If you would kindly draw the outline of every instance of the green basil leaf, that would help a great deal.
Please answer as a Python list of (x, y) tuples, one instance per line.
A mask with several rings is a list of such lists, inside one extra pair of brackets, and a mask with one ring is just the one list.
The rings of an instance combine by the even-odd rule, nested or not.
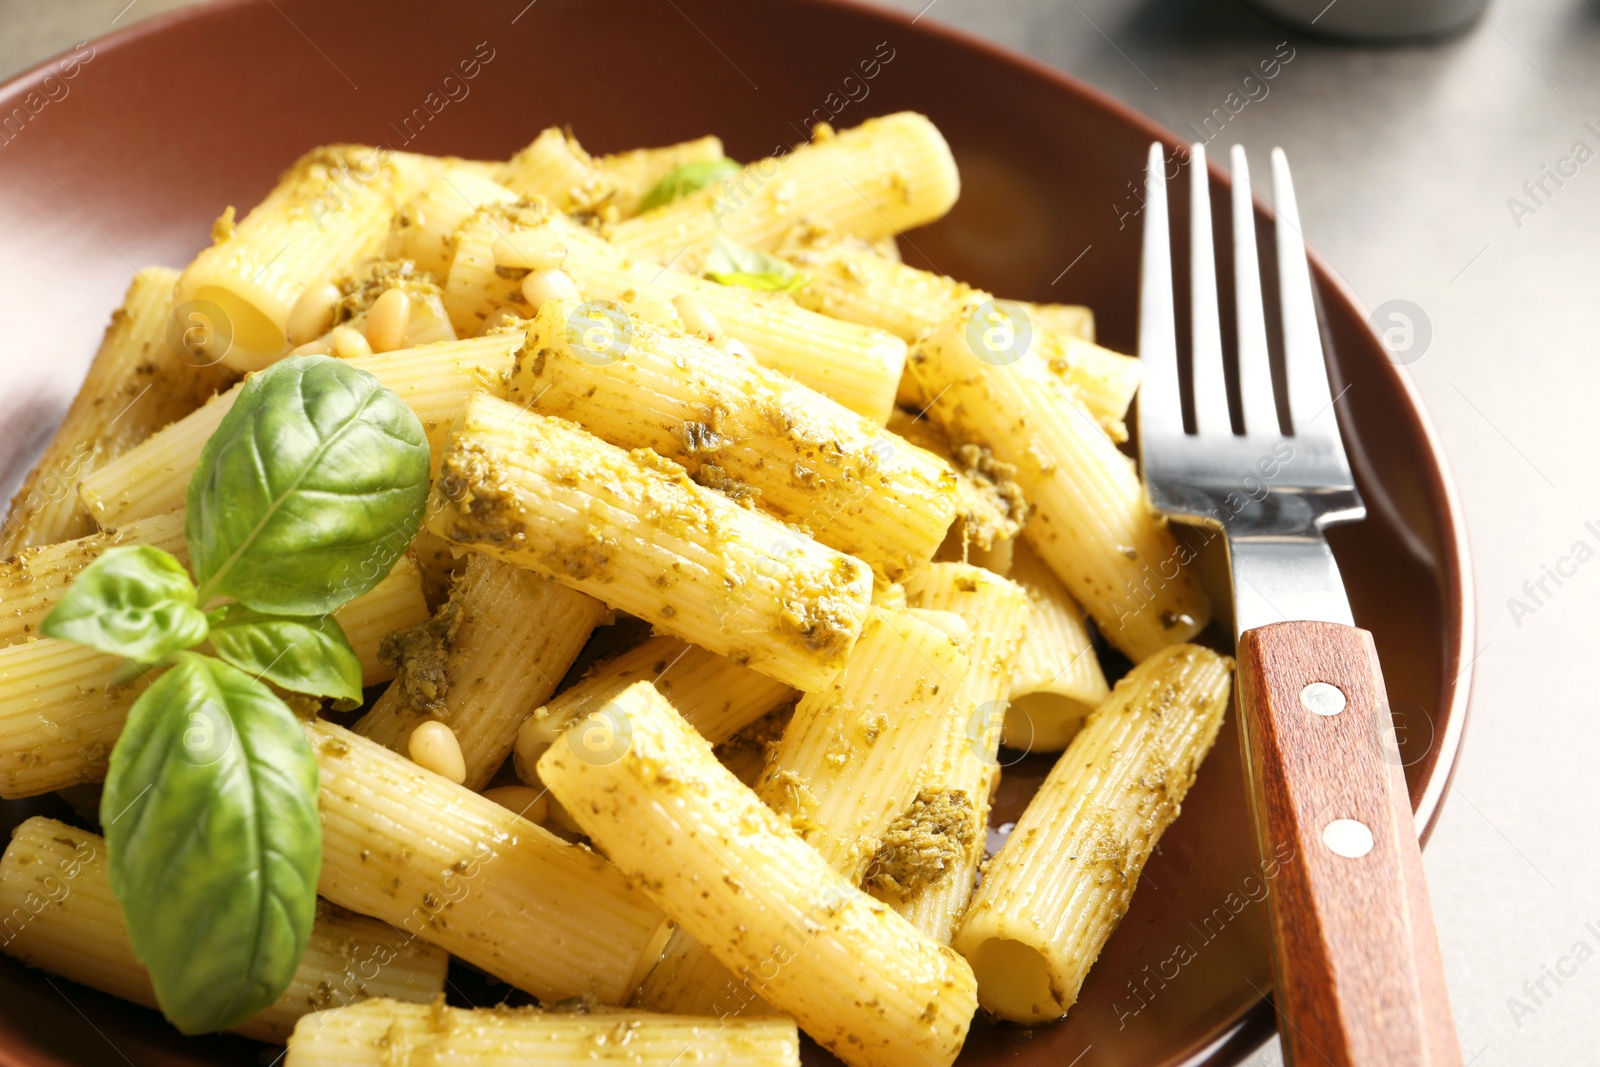
[(640, 203), (639, 209), (641, 213), (663, 206), (673, 201), (725, 180), (742, 170), (741, 165), (732, 159), (721, 158), (714, 160), (696, 161), (680, 165), (672, 170), (651, 188)]
[(202, 451), (187, 493), (186, 535), (195, 574), (205, 595), (224, 594), (257, 611), (295, 615), (323, 615), (378, 584), (410, 542), (420, 522), (428, 493), (429, 448), (418, 417), (373, 375), (334, 358), (311, 356), (286, 358), (251, 378)]
[(197, 605), (196, 589), (181, 563), (169, 553), (149, 545), (111, 547), (81, 572), (39, 626), (45, 636), (71, 641), (143, 664), (158, 662), (175, 652), (206, 640), (207, 619)]
[(294, 713), (261, 682), (214, 658), (181, 651), (172, 666), (136, 700), (111, 757), (101, 804), (110, 878), (135, 955), (148, 971), (163, 1013), (183, 1032), (193, 1034), (234, 1026), (277, 1000), (297, 970), (314, 921), (322, 838), (317, 805), (318, 765)]
[(267, 615), (234, 602), (214, 615), (209, 641), (219, 657), (246, 672), (289, 690), (332, 698), (355, 707), (362, 701), (362, 665), (337, 620), (331, 615), (308, 617)]
[(718, 236), (707, 254), (703, 269), (706, 276), (724, 285), (735, 285), (763, 291), (792, 292), (801, 288), (809, 282), (811, 276), (799, 271), (785, 260)]

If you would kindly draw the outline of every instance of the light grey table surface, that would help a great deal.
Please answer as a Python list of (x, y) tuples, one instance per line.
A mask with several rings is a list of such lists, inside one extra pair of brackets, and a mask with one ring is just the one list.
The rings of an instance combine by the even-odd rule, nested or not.
[[(1201, 123), (1282, 40), (1290, 39), (1296, 55), (1262, 96), (1231, 117), (1219, 145), (1238, 140), (1261, 162), (1272, 145), (1283, 145), (1293, 160), (1305, 232), (1370, 309), (1395, 299), (1415, 303), (1431, 325), (1431, 342), (1411, 366), (1449, 453), (1471, 526), (1481, 608), (1474, 709), (1463, 762), (1425, 859), (1465, 1058), (1476, 1066), (1600, 1064), (1600, 813), (1596, 598), (1600, 596), (1600, 481), (1594, 415), (1600, 384), (1595, 338), (1600, 319), (1600, 161), (1590, 161), (1534, 199), (1523, 188), (1583, 144), (1600, 154), (1600, 0), (1499, 0), (1470, 32), (1437, 45), (1358, 48), (1295, 38), (1233, 0), (890, 0), (890, 4), (1024, 51), (1100, 87), (1182, 133)], [(95, 36), (193, 0), (0, 0), (0, 77)], [(1282, 1062), (1271, 1045), (1249, 1062), (1254, 1067)]]

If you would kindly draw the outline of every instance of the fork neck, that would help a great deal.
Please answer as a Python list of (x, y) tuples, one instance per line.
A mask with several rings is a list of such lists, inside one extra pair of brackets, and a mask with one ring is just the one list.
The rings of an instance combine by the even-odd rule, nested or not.
[(1297, 492), (1272, 492), (1225, 528), (1234, 595), (1236, 636), (1257, 627), (1281, 621), (1308, 620), (1355, 625), (1339, 569), (1320, 527), (1318, 501)]

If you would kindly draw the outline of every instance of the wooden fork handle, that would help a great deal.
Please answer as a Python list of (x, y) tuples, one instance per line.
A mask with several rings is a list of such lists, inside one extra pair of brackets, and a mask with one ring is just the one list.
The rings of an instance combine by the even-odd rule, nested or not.
[(1287, 1061), (1299, 1067), (1459, 1067), (1461, 1062), (1403, 769), (1393, 738), (1387, 696), (1371, 634), (1358, 628), (1322, 622), (1285, 622), (1245, 632), (1239, 640), (1238, 688), (1243, 740), (1260, 851), (1272, 877), (1268, 899), (1281, 1039)]

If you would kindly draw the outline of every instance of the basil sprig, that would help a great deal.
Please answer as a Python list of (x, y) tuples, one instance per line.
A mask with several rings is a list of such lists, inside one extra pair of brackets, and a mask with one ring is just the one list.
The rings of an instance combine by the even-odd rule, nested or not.
[(747, 247), (719, 236), (707, 253), (703, 268), (706, 277), (725, 285), (733, 285), (762, 291), (793, 292), (801, 288), (809, 282), (810, 276), (798, 270), (787, 261), (759, 250)]
[[(361, 698), (362, 666), (331, 611), (380, 582), (417, 531), (428, 492), (429, 448), (416, 414), (368, 373), (326, 356), (288, 358), (251, 378), (203, 450), (189, 487), (185, 537), (198, 588), (174, 556), (149, 546), (111, 548), (83, 571), (41, 625), (41, 632), (125, 657), (142, 670), (168, 667), (137, 699), (111, 757), (101, 805), (111, 880), (135, 954), (148, 971), (163, 1013), (185, 1034), (225, 1029), (264, 1009), (281, 995), (299, 966), (313, 923), (321, 858), (316, 759), (294, 713), (265, 683), (354, 706)], [(219, 659), (187, 650), (208, 641)]]
[(663, 206), (673, 201), (725, 180), (743, 169), (735, 160), (724, 158), (690, 162), (674, 168), (651, 188), (640, 203), (639, 208), (640, 213)]

